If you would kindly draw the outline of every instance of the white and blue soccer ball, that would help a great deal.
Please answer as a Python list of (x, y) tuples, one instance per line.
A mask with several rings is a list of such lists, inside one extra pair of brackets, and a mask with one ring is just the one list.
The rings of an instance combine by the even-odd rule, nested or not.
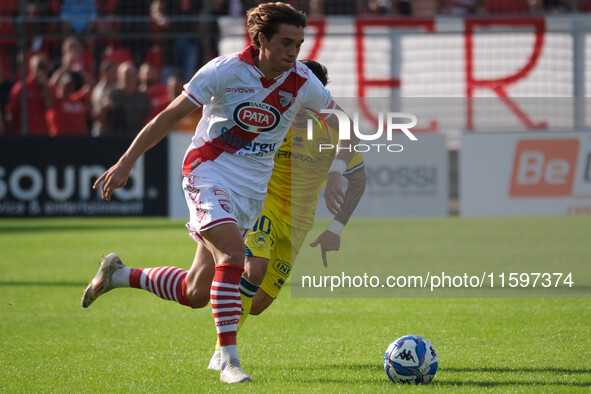
[(385, 371), (391, 381), (397, 383), (424, 384), (429, 383), (434, 377), (437, 371), (438, 365), (438, 356), (434, 347), (427, 339), (414, 335), (406, 335), (397, 339), (388, 346), (384, 358), (384, 365)]

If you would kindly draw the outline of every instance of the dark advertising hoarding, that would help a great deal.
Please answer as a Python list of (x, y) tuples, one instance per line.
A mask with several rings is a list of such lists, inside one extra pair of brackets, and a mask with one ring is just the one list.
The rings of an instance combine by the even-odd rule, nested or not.
[(163, 141), (148, 151), (135, 165), (126, 186), (115, 191), (111, 200), (107, 202), (101, 199), (99, 190), (93, 190), (92, 185), (103, 172), (117, 161), (131, 143), (132, 137), (76, 138), (61, 137), (63, 138), (0, 138), (0, 217), (80, 216), (167, 216), (167, 140)]

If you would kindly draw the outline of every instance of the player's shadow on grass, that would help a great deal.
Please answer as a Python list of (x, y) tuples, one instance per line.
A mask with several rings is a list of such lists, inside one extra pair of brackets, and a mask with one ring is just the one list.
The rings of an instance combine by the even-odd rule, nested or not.
[(502, 373), (513, 372), (536, 373), (558, 373), (562, 374), (566, 373), (585, 374), (591, 374), (591, 368), (585, 369), (559, 368), (553, 367), (545, 368), (537, 367), (539, 368), (529, 367), (514, 368), (510, 367), (494, 367), (472, 368), (464, 368), (444, 367), (439, 369), (439, 371), (454, 372), (459, 372), (463, 373), (468, 372), (485, 372)]
[[(443, 381), (435, 379), (432, 384), (436, 386), (463, 387), (470, 387), (468, 386), (486, 388), (514, 386), (525, 386), (530, 385), (533, 383), (520, 380), (496, 381), (460, 381), (462, 380), (454, 381)], [(587, 388), (591, 387), (591, 382), (575, 382), (553, 381), (541, 381), (537, 383), (540, 387), (559, 386), (563, 386), (577, 388)]]
[[(470, 368), (450, 368), (441, 368), (437, 374), (445, 374), (446, 372), (465, 373), (480, 373), (484, 372), (501, 374), (514, 373), (545, 374), (545, 378), (539, 384), (549, 386), (563, 386), (578, 387), (582, 388), (587, 387), (591, 387), (591, 381), (587, 382), (571, 382), (562, 376), (566, 374), (587, 375), (591, 378), (591, 369), (547, 368), (542, 368), (524, 367), (520, 368), (498, 367)], [(501, 380), (503, 376), (500, 376), (499, 381), (494, 380), (486, 381), (445, 380), (434, 380), (434, 384), (445, 386), (465, 386), (488, 387), (523, 385), (528, 383), (521, 380)], [(560, 380), (552, 379), (554, 375), (562, 377)]]
[[(317, 377), (302, 380), (299, 376), (297, 382), (302, 382), (318, 384), (327, 383), (346, 383), (348, 382), (356, 384), (362, 383), (373, 384), (377, 383), (374, 372), (378, 370), (384, 371), (380, 364), (366, 363), (352, 363), (350, 364), (323, 364), (321, 369), (329, 371), (334, 370), (339, 371), (342, 375), (338, 378), (332, 378), (316, 374), (319, 369), (319, 365), (313, 365), (302, 367), (297, 367), (298, 371), (311, 371), (311, 376)], [(449, 372), (465, 373), (478, 372), (485, 372), (502, 374), (511, 373), (533, 373), (557, 375), (572, 374), (582, 375), (587, 374), (591, 375), (591, 369), (545, 368), (507, 368), (501, 367), (493, 368), (441, 368), (438, 372), (438, 376)], [(530, 383), (520, 380), (504, 380), (503, 376), (499, 376), (498, 380), (481, 381), (459, 380), (440, 380), (437, 375), (432, 383), (435, 386), (465, 387), (488, 388), (512, 386), (522, 386)], [(546, 378), (539, 383), (543, 386), (566, 386), (576, 388), (586, 388), (591, 387), (591, 382), (571, 382), (563, 380), (551, 379)], [(386, 378), (384, 382), (390, 384)], [(350, 378), (346, 377), (350, 374)]]

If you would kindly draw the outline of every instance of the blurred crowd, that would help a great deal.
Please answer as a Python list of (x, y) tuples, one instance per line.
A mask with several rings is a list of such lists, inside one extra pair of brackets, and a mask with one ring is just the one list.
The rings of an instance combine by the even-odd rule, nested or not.
[(304, 10), (311, 16), (338, 15), (355, 15), (359, 16), (378, 15), (386, 15), (408, 17), (430, 17), (441, 15), (465, 16), (470, 15), (503, 15), (548, 14), (579, 12), (591, 12), (591, 0), (445, 0), (297, 0), (288, 2), (298, 8)]
[[(481, 16), (491, 15), (492, 16), (498, 16), (550, 14), (560, 14), (576, 12), (591, 12), (591, 0), (477, 0), (393, 0), (392, 13), (401, 15), (422, 17), (426, 17), (439, 15), (468, 16), (472, 15)], [(383, 12), (388, 12), (389, 8), (383, 8)], [(377, 4), (381, 1), (377, 0)]]
[[(256, 0), (0, 0), (0, 135), (20, 135), (24, 126), (30, 136), (90, 135), (94, 136), (134, 134), (182, 91), (182, 84), (188, 81), (199, 67), (217, 54), (219, 35), (216, 19), (220, 16), (243, 16), (245, 11), (264, 1)], [(394, 17), (426, 17), (438, 15), (497, 15), (552, 14), (576, 12), (591, 12), (591, 0), (290, 0), (293, 6), (304, 11), (312, 18), (327, 15), (390, 15)], [(178, 127), (192, 132), (198, 119), (197, 114)]]
[[(25, 80), (18, 79), (14, 84), (0, 72), (0, 77), (3, 81), (0, 85), (0, 105), (3, 109), (0, 130), (0, 134), (21, 135), (26, 122), (27, 136), (109, 136), (128, 135), (136, 133), (152, 118), (182, 92), (184, 79), (180, 72), (171, 73), (162, 83), (162, 70), (149, 62), (142, 62), (138, 68), (132, 59), (103, 58), (95, 72), (82, 40), (75, 36), (64, 39), (59, 66), (52, 68), (49, 56), (43, 52), (31, 53), (28, 59), (28, 72)], [(193, 131), (198, 118), (186, 130)], [(22, 107), (26, 105), (26, 114)]]

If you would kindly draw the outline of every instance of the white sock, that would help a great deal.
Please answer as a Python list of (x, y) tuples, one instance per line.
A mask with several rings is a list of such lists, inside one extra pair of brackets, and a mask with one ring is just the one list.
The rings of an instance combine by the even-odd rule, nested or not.
[(237, 345), (229, 345), (225, 346), (221, 346), (220, 348), (221, 356), (221, 364), (222, 366), (227, 364), (228, 362), (232, 361), (233, 364), (239, 363), (239, 358), (237, 350)]
[(124, 287), (130, 287), (130, 279), (129, 281), (130, 273), (130, 268), (126, 266), (116, 270), (112, 273), (111, 282), (113, 288)]

